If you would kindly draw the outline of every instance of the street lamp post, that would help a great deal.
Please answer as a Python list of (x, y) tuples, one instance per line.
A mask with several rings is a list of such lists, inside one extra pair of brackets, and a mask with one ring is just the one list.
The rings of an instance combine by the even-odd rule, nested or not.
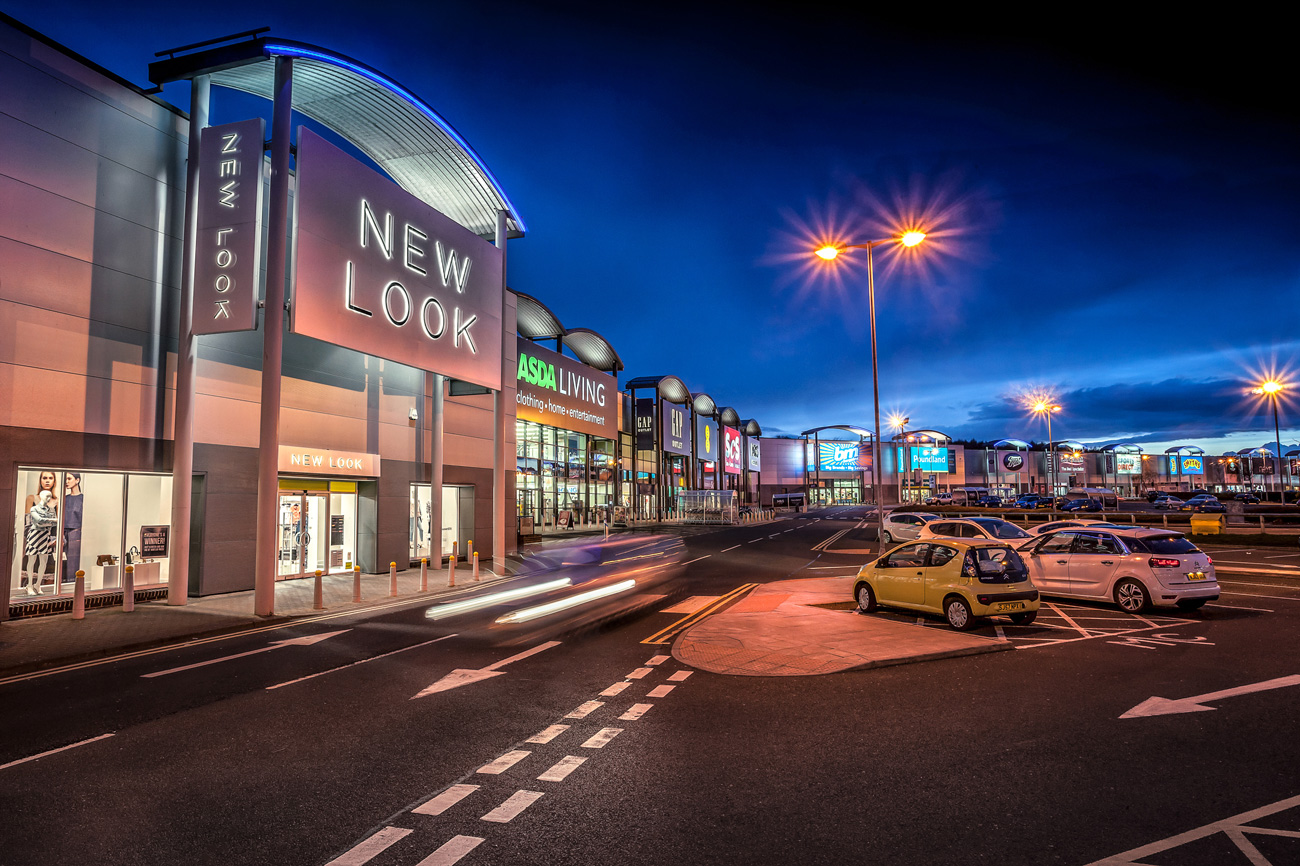
[(868, 293), (873, 392), (874, 425), (873, 444), (873, 469), (876, 504), (878, 550), (883, 550), (884, 516), (880, 480), (881, 459), (880, 442), (880, 415), (874, 279), (873, 268), (873, 251), (875, 247), (888, 243), (899, 243), (908, 247), (916, 246), (924, 240), (925, 234), (919, 231), (907, 231), (897, 238), (890, 238), (858, 244), (827, 245), (815, 251), (818, 256), (828, 262), (836, 259), (841, 252), (850, 249), (864, 249), (866, 253), (866, 266), (868, 278)]
[(910, 462), (904, 462), (910, 459), (910, 450), (907, 446), (908, 439), (905, 428), (910, 421), (910, 417), (904, 417), (895, 415), (889, 419), (890, 425), (898, 430), (896, 437), (900, 445), (900, 463), (898, 471), (898, 483), (899, 489), (898, 500), (902, 505), (904, 488), (903, 471), (904, 464), (910, 467)]
[(1054, 519), (1056, 507), (1055, 485), (1056, 475), (1056, 462), (1054, 458), (1053, 443), (1051, 428), (1051, 414), (1060, 410), (1061, 406), (1040, 399), (1033, 405), (1032, 410), (1036, 413), (1045, 416), (1049, 438), (1048, 445), (1049, 477), (1049, 499), (1051, 503), (1051, 513)]
[(1283, 457), (1280, 439), (1280, 427), (1278, 417), (1278, 396), (1285, 386), (1276, 380), (1268, 380), (1252, 391), (1258, 395), (1266, 395), (1271, 402), (1275, 424), (1275, 439), (1277, 467), (1277, 480), (1280, 490), (1280, 497), (1282, 504), (1285, 504), (1286, 488), (1289, 484), (1289, 476), (1286, 482), (1283, 481)]

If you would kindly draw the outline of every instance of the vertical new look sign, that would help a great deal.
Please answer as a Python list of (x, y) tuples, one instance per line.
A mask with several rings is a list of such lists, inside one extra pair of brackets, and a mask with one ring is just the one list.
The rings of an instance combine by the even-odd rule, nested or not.
[(194, 267), (193, 334), (202, 335), (254, 330), (257, 326), (257, 304), (261, 266), (262, 164), (265, 120), (257, 118), (203, 129), (200, 135), (200, 161)]
[(307, 129), (300, 128), (297, 143), (293, 287), (291, 331), (327, 342), (495, 390), (501, 389), (502, 320), (504, 295), (502, 251)]

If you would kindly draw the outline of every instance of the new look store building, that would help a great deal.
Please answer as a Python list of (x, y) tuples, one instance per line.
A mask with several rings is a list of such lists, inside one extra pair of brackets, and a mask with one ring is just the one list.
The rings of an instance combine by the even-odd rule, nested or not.
[[(28, 599), (71, 593), (70, 576), (84, 569), (90, 591), (114, 591), (128, 562), (141, 583), (182, 604), (186, 596), (255, 589), (255, 612), (272, 613), (275, 580), (358, 565), (370, 573), (449, 552), (450, 542), (472, 540), (485, 558), (511, 552), (516, 534), (506, 526), (515, 481), (516, 311), (504, 279), (505, 243), (524, 234), (524, 224), (484, 162), (432, 108), (385, 75), (335, 51), (255, 34), (175, 51), (149, 68), (154, 83), (190, 82), (189, 115), (5, 16), (0, 18), (0, 315), (6, 337), (0, 341), (0, 501), (13, 503), (12, 532), (0, 534), (0, 560), (10, 564), (0, 617)], [(262, 98), (271, 118), (247, 115), (248, 98), (225, 101), (243, 115), (222, 116), (224, 96), (233, 90)]]

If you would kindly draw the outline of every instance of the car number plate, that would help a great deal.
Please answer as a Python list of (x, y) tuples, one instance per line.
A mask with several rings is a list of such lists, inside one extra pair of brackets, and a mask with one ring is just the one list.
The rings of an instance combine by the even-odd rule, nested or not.
[(1006, 612), (1022, 610), (1024, 606), (1023, 602), (1003, 602), (995, 604), (994, 609), (999, 612)]
[(1192, 572), (1187, 574), (1188, 581), (1198, 581), (1207, 579), (1207, 575), (1203, 572)]

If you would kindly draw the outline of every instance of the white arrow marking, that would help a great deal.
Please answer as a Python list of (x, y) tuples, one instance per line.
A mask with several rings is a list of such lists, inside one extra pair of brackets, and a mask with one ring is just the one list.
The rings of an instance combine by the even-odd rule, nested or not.
[(258, 649), (188, 665), (142, 675), (143, 678), (154, 678), (253, 655), (289, 646), (309, 646), (350, 631), (350, 628), (337, 631), (324, 633), (298, 638), (274, 641), (270, 645)]
[(1126, 712), (1119, 718), (1137, 718), (1169, 714), (1211, 711), (1217, 708), (1203, 705), (1204, 702), (1256, 692), (1296, 685), (1300, 685), (1300, 675), (1292, 675), (1270, 680), (1182, 699), (1150, 698)]
[(450, 690), (462, 686), (504, 674), (499, 668), (559, 645), (560, 641), (549, 641), (480, 669), (456, 669), (428, 687), (413, 696), (412, 700), (431, 694)]

